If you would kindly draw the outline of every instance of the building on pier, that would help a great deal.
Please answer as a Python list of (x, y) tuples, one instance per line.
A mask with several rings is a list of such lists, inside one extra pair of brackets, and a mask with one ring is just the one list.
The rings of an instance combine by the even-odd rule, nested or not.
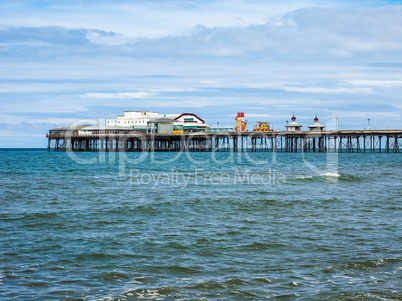
[(173, 134), (174, 130), (174, 121), (173, 119), (165, 118), (159, 118), (148, 121), (147, 126), (149, 135), (150, 134)]
[(206, 124), (204, 120), (199, 117), (195, 114), (191, 113), (185, 113), (181, 114), (166, 114), (166, 117), (174, 119), (174, 125), (179, 126), (181, 125), (183, 129), (183, 132), (187, 133), (188, 132), (207, 132), (210, 127)]
[(122, 115), (117, 115), (117, 119), (108, 119), (104, 125), (84, 125), (65, 127), (52, 129), (49, 131), (49, 135), (54, 136), (80, 136), (103, 135), (120, 135), (143, 134), (179, 134), (195, 132), (209, 132), (209, 127), (205, 122), (205, 121), (193, 113), (171, 114), (162, 115), (157, 112), (143, 111), (127, 111)]
[(84, 128), (88, 127), (88, 125), (81, 125), (77, 126), (74, 126), (57, 128), (49, 130), (49, 135), (58, 136), (65, 136), (78, 135), (79, 131)]
[(82, 128), (78, 130), (78, 136), (82, 136), (103, 135), (117, 135), (138, 134), (146, 134), (146, 130), (145, 132), (141, 130), (137, 130), (133, 127), (112, 126), (106, 125), (90, 125), (92, 126), (87, 126)]
[(317, 115), (316, 115), (314, 119), (314, 124), (308, 126), (309, 130), (312, 131), (323, 131), (325, 126), (320, 124)]
[[(208, 131), (209, 127), (204, 120), (199, 117), (195, 114), (191, 113), (173, 114), (161, 114), (157, 112), (145, 111), (126, 111), (121, 115), (117, 115), (117, 119), (108, 119), (105, 123), (109, 126), (113, 126), (132, 127), (139, 131), (144, 131), (146, 134), (149, 130), (148, 127), (153, 124), (152, 120), (167, 118), (173, 120), (173, 125), (176, 131), (191, 132), (203, 132)], [(151, 129), (152, 131), (156, 129)]]
[(296, 118), (293, 113), (293, 115), (291, 119), (293, 121), (285, 126), (287, 131), (290, 132), (301, 131), (301, 129), (302, 125), (296, 122)]
[(164, 117), (157, 112), (143, 111), (125, 111), (124, 114), (119, 114), (116, 119), (107, 119), (105, 123), (109, 126), (135, 127), (136, 127), (143, 129), (146, 133), (147, 129), (147, 122), (149, 122), (151, 118), (160, 118)]

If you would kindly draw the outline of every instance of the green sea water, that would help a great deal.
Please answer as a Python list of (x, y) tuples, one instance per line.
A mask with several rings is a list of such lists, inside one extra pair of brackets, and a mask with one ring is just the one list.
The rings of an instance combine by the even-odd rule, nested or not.
[(402, 184), (402, 154), (241, 153), (74, 153), (2, 149), (0, 155), (0, 300), (313, 300), (402, 300)]

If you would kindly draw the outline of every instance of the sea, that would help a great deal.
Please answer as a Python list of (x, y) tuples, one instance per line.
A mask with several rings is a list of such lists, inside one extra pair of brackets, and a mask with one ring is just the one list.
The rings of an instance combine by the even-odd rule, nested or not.
[(210, 152), (174, 153), (162, 152), (126, 153), (122, 152), (98, 153), (49, 152), (44, 149), (0, 149), (0, 300), (398, 300), (402, 299), (402, 153), (328, 153)]

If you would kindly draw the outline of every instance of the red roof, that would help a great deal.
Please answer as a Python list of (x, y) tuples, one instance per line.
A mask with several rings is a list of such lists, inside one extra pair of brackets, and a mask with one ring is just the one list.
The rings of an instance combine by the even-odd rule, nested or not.
[(185, 115), (189, 115), (193, 116), (197, 118), (203, 123), (205, 123), (205, 122), (204, 120), (200, 118), (196, 115), (192, 113), (184, 113), (180, 115), (173, 120), (177, 120), (181, 117)]

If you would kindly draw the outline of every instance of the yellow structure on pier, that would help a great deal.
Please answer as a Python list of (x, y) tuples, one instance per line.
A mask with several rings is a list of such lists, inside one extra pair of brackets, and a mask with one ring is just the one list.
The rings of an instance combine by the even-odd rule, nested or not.
[(254, 127), (253, 131), (256, 132), (269, 132), (274, 130), (270, 129), (270, 123), (268, 122), (258, 122), (258, 125), (254, 125)]

